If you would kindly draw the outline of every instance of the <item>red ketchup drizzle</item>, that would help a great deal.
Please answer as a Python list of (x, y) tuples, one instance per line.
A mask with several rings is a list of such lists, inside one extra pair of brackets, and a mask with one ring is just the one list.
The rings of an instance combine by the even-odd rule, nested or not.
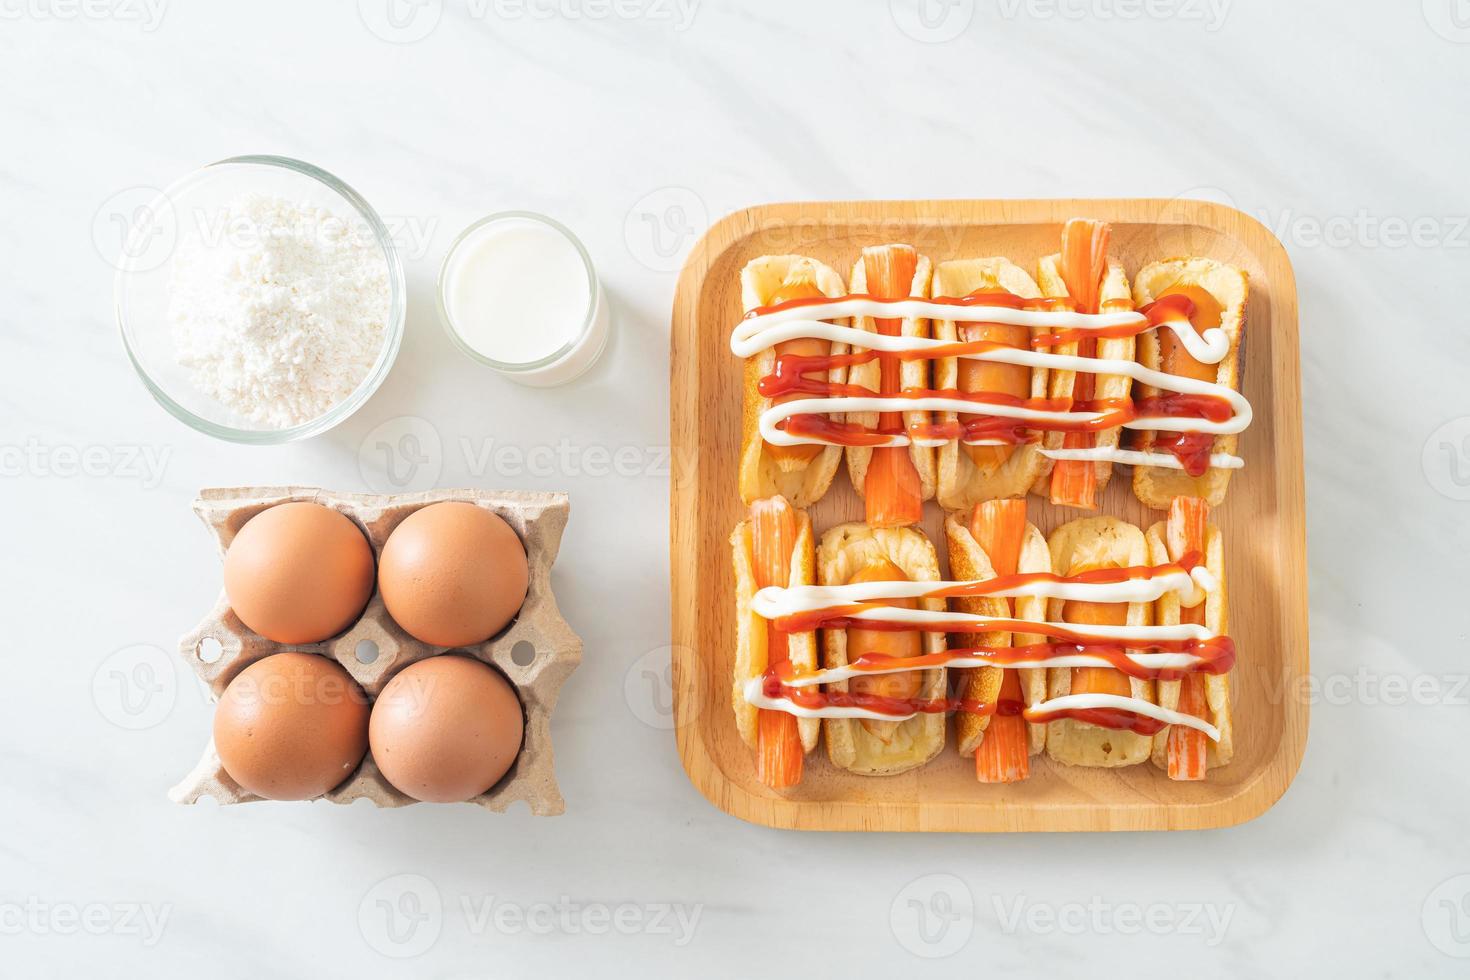
[(1130, 731), (1143, 736), (1152, 736), (1167, 727), (1166, 723), (1157, 719), (1119, 708), (1057, 708), (1053, 709), (1029, 709), (1023, 712), (1027, 721), (1036, 725), (1065, 718), (1087, 723), (1106, 729)]
[[(1017, 647), (959, 647), (904, 660), (904, 665), (915, 670), (942, 667), (958, 657), (987, 656), (993, 666), (1006, 667), (1025, 662), (1043, 661), (1076, 655), (1088, 655), (1104, 659), (1113, 667), (1128, 675), (1147, 680), (1177, 680), (1189, 673), (1225, 674), (1234, 666), (1236, 655), (1235, 644), (1227, 635), (1206, 640), (1169, 641), (1130, 648), (1147, 652), (1166, 652), (1187, 653), (1200, 658), (1200, 663), (1188, 668), (1150, 668), (1142, 666), (1129, 659), (1125, 647), (1117, 643), (1049, 643), (1025, 645)], [(849, 664), (864, 673), (863, 668), (877, 669), (892, 666), (892, 658), (868, 653)], [(767, 671), (785, 685), (803, 675), (788, 660)]]
[[(1189, 476), (1198, 478), (1208, 470), (1215, 437), (1211, 434), (1192, 432), (1175, 433), (1155, 432), (1154, 447), (1172, 453)], [(1210, 396), (1192, 396), (1180, 394), (1172, 394), (1142, 400), (1146, 415), (1205, 419), (1218, 422), (1227, 420), (1232, 416), (1227, 406), (1223, 411), (1217, 403), (1221, 400)], [(1157, 326), (1169, 321), (1179, 320), (1192, 321), (1197, 307), (1186, 295), (1177, 293), (1162, 296), (1140, 310), (1149, 318), (1150, 326)]]
[[(1216, 396), (1178, 393), (1167, 393), (1140, 399), (1136, 404), (1140, 415), (1151, 417), (1196, 418), (1214, 422), (1228, 421), (1233, 413), (1228, 402)], [(1215, 438), (1213, 434), (1197, 432), (1161, 432), (1154, 433), (1154, 447), (1174, 454), (1190, 477), (1200, 477), (1208, 468)]]
[[(959, 308), (990, 307), (1044, 311), (1053, 311), (1062, 304), (1062, 300), (1044, 298), (1026, 299), (1004, 291), (978, 292), (962, 297), (941, 297), (923, 300), (928, 303)], [(744, 319), (811, 306), (822, 305), (833, 302), (832, 298), (821, 296), (803, 297), (753, 309), (746, 314)], [(862, 300), (880, 304), (895, 304), (907, 302), (915, 297), (908, 296), (892, 298), (879, 297), (871, 294), (850, 294), (839, 298), (843, 300)]]
[(1192, 320), (1196, 312), (1196, 305), (1183, 293), (1174, 293), (1165, 295), (1142, 307), (1138, 311), (1148, 318), (1150, 328), (1174, 320)]
[(796, 437), (816, 438), (828, 443), (844, 446), (880, 446), (886, 444), (889, 434), (854, 423), (836, 421), (821, 415), (800, 414), (791, 416), (777, 426)]
[[(1000, 442), (1015, 445), (1037, 441), (1036, 432), (1090, 433), (1115, 428), (1140, 417), (1196, 418), (1217, 422), (1227, 421), (1234, 415), (1230, 403), (1220, 396), (1167, 393), (1134, 401), (1090, 398), (1092, 374), (1078, 373), (1075, 399), (1018, 399), (1004, 394), (964, 392), (952, 389), (905, 389), (894, 396), (908, 398), (940, 397), (973, 402), (976, 406), (1001, 405), (1050, 412), (1076, 411), (1104, 413), (1094, 420), (1040, 422), (981, 414), (968, 415), (949, 423), (917, 424), (909, 427), (910, 438)], [(760, 395), (773, 399), (792, 394), (825, 397), (865, 397), (879, 394), (864, 387), (830, 382), (821, 376), (834, 368), (855, 366), (879, 359), (880, 351), (867, 351), (836, 355), (777, 355), (774, 372), (758, 380)], [(1170, 293), (1141, 308), (1139, 321), (1097, 330), (1063, 329), (1039, 336), (1032, 343), (1039, 348), (1103, 337), (1133, 336), (1169, 321), (1193, 317), (1196, 305), (1184, 295)], [(778, 425), (794, 436), (845, 446), (877, 446), (902, 430), (886, 428), (874, 429), (817, 415), (795, 415)], [(1173, 454), (1192, 478), (1207, 472), (1215, 436), (1205, 433), (1155, 433), (1155, 447)], [(1027, 299), (1003, 291), (927, 301), (962, 308), (984, 306), (1052, 312), (1064, 301), (1057, 299)], [(986, 341), (962, 342), (883, 355), (905, 361), (955, 356), (1009, 347)], [(804, 297), (750, 311), (746, 317), (832, 302), (827, 297)], [(884, 300), (863, 293), (844, 297), (880, 303), (900, 303), (910, 299)]]
[[(1085, 633), (1056, 624), (1028, 623), (1025, 631), (1053, 637), (1050, 642), (1012, 647), (961, 647), (901, 660), (905, 667), (915, 670), (939, 668), (959, 658), (985, 656), (997, 668), (1082, 654), (1095, 657), (1127, 675), (1146, 680), (1176, 680), (1193, 673), (1224, 675), (1234, 667), (1237, 647), (1229, 636), (1182, 640), (1123, 641), (1087, 637)], [(787, 660), (768, 669), (763, 678), (763, 693), (770, 698), (784, 698), (803, 708), (856, 707), (896, 717), (924, 713), (1021, 714), (1030, 724), (1068, 718), (1105, 728), (1152, 735), (1167, 726), (1160, 721), (1123, 709), (1108, 708), (1031, 710), (1015, 700), (990, 703), (958, 698), (895, 698), (791, 684), (804, 674)], [(922, 598), (981, 596), (1039, 581), (1105, 583), (1151, 578), (1180, 569), (1188, 571), (1200, 563), (1200, 553), (1188, 552), (1175, 565), (1096, 569), (1066, 577), (1047, 573), (1024, 573), (935, 590)], [(779, 631), (787, 633), (858, 626), (865, 629), (971, 633), (987, 631), (987, 623), (937, 623), (917, 627), (912, 623), (851, 618), (859, 610), (884, 607), (881, 602), (819, 609), (778, 618), (771, 623)], [(1135, 663), (1127, 652), (1189, 653), (1198, 661), (1189, 667), (1152, 668)], [(849, 664), (863, 674), (894, 665), (894, 658), (879, 654), (865, 654)]]
[[(1115, 584), (1138, 579), (1148, 580), (1182, 570), (1188, 572), (1201, 563), (1200, 552), (1190, 551), (1170, 565), (1093, 569), (1067, 576), (1044, 572), (1021, 573), (936, 589), (919, 597), (932, 599), (987, 596), (999, 592), (1039, 583)], [(775, 619), (776, 628), (786, 632), (805, 632), (818, 628), (845, 628), (855, 623), (849, 617), (861, 610), (887, 607), (883, 601), (845, 605), (801, 612)], [(926, 625), (921, 627), (899, 621), (864, 620), (854, 624), (870, 629), (909, 630), (920, 629), (927, 632), (983, 632), (985, 625), (956, 622)], [(1027, 624), (1026, 633), (1053, 633), (1074, 640), (1084, 634), (1057, 624)], [(1160, 643), (1177, 641), (1154, 641)]]
[(767, 698), (785, 698), (802, 708), (819, 709), (827, 707), (860, 708), (889, 716), (905, 716), (915, 714), (938, 714), (959, 711), (972, 714), (985, 715), (996, 713), (995, 703), (985, 703), (972, 699), (942, 697), (930, 698), (897, 698), (880, 695), (837, 690), (818, 690), (814, 687), (793, 687), (783, 684), (778, 676), (768, 670), (763, 683), (763, 692)]
[(1178, 418), (1195, 418), (1215, 422), (1226, 422), (1232, 417), (1233, 411), (1229, 402), (1220, 396), (1179, 393), (1167, 393), (1140, 399), (1135, 402), (1138, 416)]
[[(1113, 428), (1142, 417), (1200, 418), (1226, 422), (1234, 415), (1230, 403), (1221, 396), (1169, 393), (1134, 401), (1127, 399), (1019, 399), (999, 393), (935, 389), (908, 388), (889, 396), (910, 399), (939, 397), (970, 402), (978, 409), (996, 405), (1022, 407), (1037, 411), (1101, 413), (1095, 418), (1036, 420), (1009, 418), (978, 413), (950, 423), (921, 423), (909, 427), (910, 437), (971, 440), (995, 439), (1017, 444), (1036, 440), (1027, 430), (1089, 433)], [(778, 354), (774, 372), (760, 379), (757, 391), (770, 400), (792, 393), (818, 397), (867, 397), (879, 394), (866, 387), (829, 381), (819, 376), (835, 367), (857, 365), (878, 359), (875, 351), (837, 355)], [(842, 446), (879, 446), (902, 429), (876, 429), (845, 422), (839, 423), (820, 415), (802, 414), (785, 419), (777, 426), (798, 437), (817, 438)], [(984, 341), (946, 345), (926, 351), (905, 351), (895, 355), (905, 361), (1001, 348), (1006, 346)], [(1213, 435), (1182, 432), (1181, 436), (1202, 436), (1201, 441), (1213, 445)], [(1193, 446), (1178, 438), (1183, 454), (1194, 451)]]
[(1178, 459), (1185, 473), (1191, 477), (1197, 478), (1204, 475), (1209, 468), (1215, 437), (1209, 433), (1189, 432), (1181, 433), (1161, 433), (1156, 437), (1155, 448), (1170, 452)]
[(1191, 320), (1195, 312), (1195, 305), (1183, 294), (1171, 294), (1160, 298), (1136, 311), (1140, 316), (1139, 320), (1119, 325), (1087, 330), (1064, 328), (1040, 335), (1032, 341), (1035, 347), (1050, 347), (1081, 340), (1087, 337), (1100, 338), (1119, 338), (1138, 335), (1161, 325), (1167, 321), (1182, 319)]

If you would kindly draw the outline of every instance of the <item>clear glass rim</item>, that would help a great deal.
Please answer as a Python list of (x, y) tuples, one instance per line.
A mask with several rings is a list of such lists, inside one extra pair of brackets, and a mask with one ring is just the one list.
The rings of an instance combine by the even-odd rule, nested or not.
[(349, 396), (315, 419), (282, 429), (244, 429), (215, 422), (200, 416), (177, 402), (152, 378), (141, 363), (130, 339), (124, 300), (129, 278), (137, 272), (134, 258), (124, 252), (115, 281), (114, 310), (123, 346), (131, 364), (154, 399), (169, 413), (193, 429), (211, 437), (242, 444), (263, 445), (281, 444), (313, 436), (334, 427), (362, 406), (386, 378), (399, 351), (405, 327), (407, 299), (405, 271), (386, 224), (361, 194), (334, 175), (305, 161), (276, 155), (242, 155), (219, 160), (173, 181), (156, 200), (168, 203), (181, 188), (218, 167), (241, 165), (274, 167), (298, 173), (313, 179), (347, 200), (371, 230), (386, 260), (391, 293), (383, 346), (373, 367)]
[[(586, 342), (593, 328), (601, 298), (600, 285), (590, 256), (580, 239), (566, 226), (545, 214), (524, 210), (510, 210), (490, 214), (471, 223), (451, 243), (441, 263), (436, 285), (436, 301), (441, 324), (457, 348), (473, 360), (506, 374), (529, 374), (553, 365), (570, 355)], [(469, 237), (487, 225), (500, 221), (517, 219), (535, 221), (552, 228), (571, 243), (581, 260), (587, 277), (589, 302), (581, 324), (576, 334), (559, 348), (543, 358), (526, 362), (503, 362), (490, 357), (472, 348), (459, 333), (451, 318), (445, 296), (451, 260), (458, 249)]]

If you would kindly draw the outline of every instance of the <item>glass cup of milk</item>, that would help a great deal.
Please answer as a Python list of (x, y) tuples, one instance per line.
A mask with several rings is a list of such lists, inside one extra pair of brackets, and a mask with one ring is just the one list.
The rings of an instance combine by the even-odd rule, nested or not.
[(493, 214), (472, 224), (452, 243), (440, 271), (438, 290), (440, 316), (449, 335), (465, 353), (521, 384), (542, 387), (564, 384), (586, 372), (603, 352), (609, 331), (608, 312), (599, 280), (584, 246), (567, 228), (545, 215), (518, 211)]

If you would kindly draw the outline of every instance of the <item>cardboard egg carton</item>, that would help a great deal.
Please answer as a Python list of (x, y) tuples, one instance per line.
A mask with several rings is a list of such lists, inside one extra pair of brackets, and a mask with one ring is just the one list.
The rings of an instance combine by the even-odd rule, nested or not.
[[(535, 815), (556, 815), (566, 809), (554, 775), (550, 720), (561, 686), (581, 660), (582, 642), (561, 616), (549, 581), (570, 506), (565, 493), (449, 489), (399, 495), (340, 493), (305, 487), (251, 487), (203, 490), (193, 508), (216, 537), (221, 560), (238, 531), (257, 513), (284, 502), (309, 501), (322, 504), (351, 518), (368, 537), (376, 559), (390, 533), (413, 511), (440, 501), (466, 501), (488, 509), (506, 520), (522, 540), (528, 556), (529, 584), (525, 603), (511, 626), (488, 642), (456, 649), (494, 666), (515, 686), (525, 713), (524, 745), (512, 768), (489, 792), (469, 801), (501, 813), (515, 800), (525, 800)], [(340, 663), (374, 700), (397, 671), (415, 662), (447, 651), (412, 638), (391, 619), (377, 590), (358, 621), (342, 635), (318, 644), (290, 645), (273, 642), (249, 630), (234, 613), (223, 591), (209, 615), (180, 641), (180, 652), (217, 701), (233, 678), (251, 664), (277, 652), (296, 650), (326, 655)], [(169, 794), (176, 803), (193, 803), (207, 796), (225, 805), (262, 799), (238, 786), (225, 772), (211, 739), (199, 763)], [(370, 753), (349, 779), (321, 798), (343, 804), (365, 798), (384, 808), (417, 803), (384, 780)]]

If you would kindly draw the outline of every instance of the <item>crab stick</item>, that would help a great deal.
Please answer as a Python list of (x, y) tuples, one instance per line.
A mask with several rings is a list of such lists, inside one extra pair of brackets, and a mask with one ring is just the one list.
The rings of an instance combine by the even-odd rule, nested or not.
[[(757, 588), (772, 586), (786, 587), (790, 581), (792, 554), (796, 545), (797, 529), (795, 509), (781, 496), (756, 501), (751, 507), (751, 524), (754, 562), (753, 566)], [(803, 769), (803, 751), (796, 718), (790, 713), (763, 709), (759, 712), (757, 732), (757, 775), (762, 784), (776, 789), (787, 788), (800, 782)], [(788, 634), (767, 623), (767, 666), (775, 667), (789, 660)]]
[(1015, 670), (1005, 670), (998, 697), (998, 706), (975, 753), (976, 778), (981, 783), (1006, 783), (1024, 780), (1029, 776), (1029, 739), (1026, 722), (1021, 713), (1024, 706), (1018, 675)]
[[(1029, 777), (1029, 742), (1028, 725), (1021, 714), (1024, 704), (1018, 671), (998, 668), (979, 668), (983, 670), (999, 671), (1002, 676), (996, 700), (996, 710), (985, 727), (982, 739), (975, 752), (976, 778), (983, 783), (1002, 783), (1019, 781)], [(976, 505), (972, 513), (969, 529), (972, 537), (989, 559), (995, 576), (1011, 576), (1017, 573), (1027, 528), (1025, 499), (989, 500)], [(1012, 614), (1012, 601), (1002, 597), (1007, 618)]]
[[(1205, 538), (1209, 508), (1205, 501), (1197, 497), (1180, 496), (1171, 501), (1166, 527), (1166, 540), (1171, 553), (1205, 555)], [(1167, 774), (1171, 780), (1199, 780), (1205, 778), (1207, 769), (1208, 740), (1204, 732), (1182, 725), (1174, 725), (1169, 729), (1167, 744)], [(1178, 712), (1202, 718), (1208, 717), (1204, 677), (1191, 673), (1180, 680)], [(1206, 604), (1201, 601), (1194, 606), (1180, 609), (1180, 622), (1204, 624)]]
[[(922, 484), (907, 447), (880, 447), (874, 449), (866, 476), (864, 490), (867, 523), (874, 527), (906, 526), (918, 523), (922, 516)], [(864, 249), (863, 256), (867, 293), (880, 298), (895, 299), (908, 296), (917, 268), (917, 254), (912, 247), (903, 244)], [(891, 354), (880, 355), (880, 395), (887, 396), (897, 394), (901, 387), (899, 358)], [(879, 415), (879, 430), (885, 432), (902, 431), (902, 413), (885, 411)], [(880, 335), (895, 336), (901, 332), (901, 320), (897, 318), (875, 318), (875, 326)]]
[[(1110, 230), (1106, 223), (1088, 219), (1071, 219), (1064, 227), (1061, 256), (1061, 273), (1076, 312), (1097, 313), (1102, 280), (1105, 273)], [(1092, 460), (1058, 460), (1053, 467), (1050, 499), (1055, 504), (1090, 509), (1097, 508), (1097, 472)], [(1074, 378), (1072, 396), (1073, 404), (1090, 402), (1094, 398), (1095, 374), (1079, 371)], [(1090, 447), (1094, 439), (1088, 432), (1067, 432), (1063, 440), (1063, 449), (1077, 449)], [(1084, 336), (1079, 343), (1078, 356), (1096, 357), (1096, 339)]]

